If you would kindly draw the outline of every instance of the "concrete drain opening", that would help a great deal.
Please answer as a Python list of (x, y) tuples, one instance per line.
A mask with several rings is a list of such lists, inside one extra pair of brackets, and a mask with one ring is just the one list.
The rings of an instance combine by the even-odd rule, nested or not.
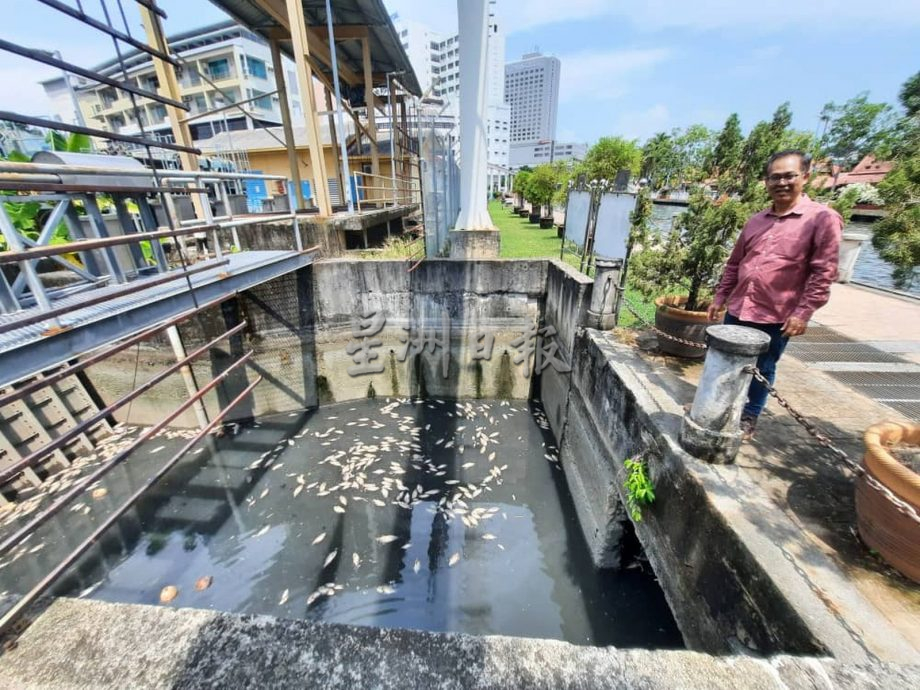
[[(120, 523), (59, 582), (54, 594), (126, 603), (164, 605), (383, 627), (559, 639), (578, 644), (625, 647), (678, 648), (684, 644), (650, 567), (635, 547), (618, 570), (595, 570), (582, 536), (551, 431), (541, 406), (524, 401), (379, 399), (326, 405), (306, 415), (262, 417), (218, 442), (219, 450), (189, 457), (142, 499)], [(133, 490), (144, 469), (136, 463), (132, 472), (113, 472), (105, 482), (108, 492), (99, 502), (117, 504)], [(67, 525), (47, 525), (42, 554), (50, 563), (68, 551)], [(142, 446), (137, 455), (153, 468), (180, 439), (157, 438)], [(24, 559), (3, 570), (5, 587), (27, 587), (33, 564)], [(94, 518), (79, 511), (66, 517), (70, 529)]]

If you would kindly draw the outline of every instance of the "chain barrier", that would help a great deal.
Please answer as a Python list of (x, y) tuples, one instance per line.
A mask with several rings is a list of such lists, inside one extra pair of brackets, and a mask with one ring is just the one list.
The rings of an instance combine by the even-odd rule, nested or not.
[(664, 332), (651, 323), (639, 314), (623, 293), (622, 295), (623, 304), (626, 308), (643, 326), (652, 330), (659, 336), (663, 337), (683, 345), (699, 349), (707, 349), (708, 347), (705, 343), (701, 343), (681, 338)]
[(828, 449), (856, 475), (864, 478), (868, 485), (882, 493), (895, 507), (901, 513), (920, 525), (920, 516), (913, 507), (898, 497), (889, 489), (867, 472), (863, 466), (853, 460), (841, 449), (833, 444), (831, 440), (801, 414), (791, 406), (789, 402), (779, 394), (769, 381), (755, 366), (749, 365), (744, 368), (745, 373), (751, 373), (755, 379), (763, 385), (771, 396), (822, 446)]
[[(860, 464), (855, 462), (842, 450), (833, 444), (831, 440), (794, 408), (776, 390), (765, 376), (754, 366), (747, 366), (744, 370), (749, 373), (765, 387), (770, 395), (822, 446), (828, 449), (856, 475), (864, 478), (869, 486), (883, 494), (896, 508), (903, 515), (920, 524), (920, 514), (909, 504), (899, 498), (889, 489), (868, 473)], [(640, 315), (623, 293), (622, 297), (624, 306), (638, 321), (658, 335), (690, 347), (706, 349), (707, 345), (677, 337), (663, 332)]]

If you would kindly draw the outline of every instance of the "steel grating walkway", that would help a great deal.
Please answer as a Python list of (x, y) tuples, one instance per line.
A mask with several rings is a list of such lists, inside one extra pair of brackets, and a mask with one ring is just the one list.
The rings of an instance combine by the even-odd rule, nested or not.
[(874, 400), (887, 406), (911, 419), (920, 419), (920, 365), (881, 349), (873, 344), (863, 343), (847, 337), (827, 327), (811, 324), (804, 335), (791, 340), (785, 352), (800, 360), (807, 366), (823, 371), (835, 379)]
[[(57, 318), (62, 330), (49, 331), (54, 322), (47, 320), (0, 333), (0, 387), (27, 376), (50, 368), (97, 347), (128, 336), (203, 303), (231, 293), (247, 289), (310, 264), (314, 256), (314, 252), (276, 251), (247, 251), (224, 256), (228, 263), (213, 261), (194, 264), (195, 269), (211, 264), (215, 265), (198, 273), (149, 287), (90, 306), (79, 306), (89, 296), (101, 296), (124, 289), (125, 285), (110, 285), (87, 292), (67, 296), (52, 302), (52, 308), (73, 307), (71, 311)], [(0, 325), (8, 324), (42, 312), (36, 307), (0, 316)], [(163, 277), (162, 273), (131, 281), (130, 286), (139, 286)], [(189, 290), (188, 280), (192, 285), (193, 291)]]

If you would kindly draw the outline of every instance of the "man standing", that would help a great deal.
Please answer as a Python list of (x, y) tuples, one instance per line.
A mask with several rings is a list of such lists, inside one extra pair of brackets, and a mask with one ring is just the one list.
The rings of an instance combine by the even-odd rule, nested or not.
[[(813, 313), (828, 301), (831, 282), (836, 278), (839, 247), (843, 224), (842, 216), (826, 206), (813, 201), (802, 192), (808, 173), (808, 160), (804, 151), (786, 150), (772, 155), (766, 165), (766, 188), (772, 200), (772, 207), (751, 217), (743, 228), (728, 260), (708, 314), (711, 320), (717, 319), (722, 309), (727, 309), (723, 323), (752, 327), (767, 333), (771, 337), (769, 349), (758, 358), (757, 367), (772, 384), (775, 378), (775, 369), (790, 337), (803, 334)], [(741, 422), (744, 438), (749, 439), (753, 436), (758, 417), (766, 404), (768, 391), (759, 381), (752, 380)]]

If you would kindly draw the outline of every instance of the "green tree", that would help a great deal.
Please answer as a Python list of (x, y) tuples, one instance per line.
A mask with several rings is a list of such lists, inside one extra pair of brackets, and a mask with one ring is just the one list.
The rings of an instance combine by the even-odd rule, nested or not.
[(670, 135), (664, 132), (659, 132), (647, 141), (642, 150), (642, 157), (641, 176), (647, 180), (650, 187), (656, 190), (669, 185), (672, 177), (677, 169), (678, 155), (675, 143)]
[(728, 118), (717, 137), (714, 149), (707, 168), (709, 173), (727, 179), (736, 177), (741, 164), (744, 147), (744, 139), (741, 132), (739, 115), (733, 112)]
[(701, 189), (697, 189), (691, 196), (687, 211), (678, 216), (670, 232), (665, 236), (659, 236), (657, 242), (651, 242), (632, 258), (630, 263), (631, 279), (638, 290), (647, 298), (654, 298), (679, 285), (688, 290), (687, 310), (699, 310), (707, 304), (735, 240), (751, 210), (749, 205), (727, 197), (715, 201)]
[(45, 138), (47, 143), (50, 144), (52, 151), (68, 152), (75, 153), (91, 153), (93, 149), (90, 137), (84, 134), (74, 133), (66, 135), (56, 131), (49, 131)]
[(906, 81), (898, 96), (905, 112), (897, 125), (902, 138), (895, 150), (895, 166), (879, 185), (878, 190), (884, 203), (886, 216), (874, 224), (872, 243), (883, 259), (894, 266), (892, 277), (899, 288), (909, 287), (917, 277), (920, 264), (920, 122), (920, 71)]
[(873, 103), (868, 100), (868, 92), (863, 92), (841, 105), (831, 102), (827, 103), (822, 110), (821, 117), (828, 120), (829, 126), (821, 142), (823, 149), (837, 161), (846, 166), (853, 166), (866, 155), (885, 145), (886, 140), (892, 133), (893, 111), (890, 105), (883, 103)]
[(585, 174), (588, 180), (597, 179), (613, 180), (619, 170), (628, 169), (632, 175), (636, 175), (640, 172), (642, 160), (642, 151), (635, 140), (628, 140), (617, 136), (601, 137), (589, 150), (584, 160), (578, 168), (578, 172)]
[(518, 197), (520, 206), (525, 199), (528, 185), (532, 172), (530, 168), (524, 165), (516, 174), (515, 173), (513, 182), (514, 192)]
[(742, 197), (745, 201), (752, 201), (762, 194), (760, 182), (764, 174), (765, 165), (770, 156), (783, 148), (783, 142), (792, 119), (792, 115), (788, 101), (778, 107), (769, 122), (763, 121), (756, 124), (749, 134), (744, 144), (740, 174)]
[(541, 215), (546, 214), (546, 208), (550, 208), (559, 183), (559, 170), (556, 165), (543, 164), (535, 167), (528, 179), (525, 191), (525, 196), (535, 207), (540, 209)]
[(679, 184), (686, 182), (700, 182), (706, 177), (706, 162), (712, 156), (713, 132), (701, 124), (694, 124), (682, 131), (674, 130), (671, 135), (676, 147), (678, 169), (677, 174)]

